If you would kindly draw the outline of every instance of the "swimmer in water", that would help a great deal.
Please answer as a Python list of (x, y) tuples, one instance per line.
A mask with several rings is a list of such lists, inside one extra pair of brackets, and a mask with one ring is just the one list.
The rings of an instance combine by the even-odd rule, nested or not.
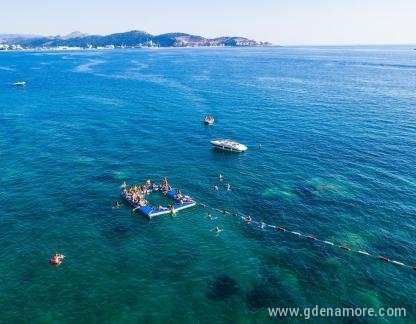
[(221, 173), (219, 176), (219, 180), (222, 181), (223, 179), (223, 177)]
[(59, 265), (63, 262), (61, 261), (66, 257), (62, 254), (56, 253), (55, 254), (50, 261), (51, 264), (55, 265)]
[(114, 208), (120, 208), (121, 206), (121, 204), (117, 201), (116, 201), (113, 207)]
[(244, 220), (247, 222), (251, 222), (252, 220), (251, 216), (250, 215), (246, 215), (248, 216), (245, 216)]
[(266, 222), (265, 224), (263, 220), (261, 220), (260, 223), (260, 228), (263, 229), (266, 227)]
[(214, 189), (218, 191), (219, 189), (220, 188), (216, 185), (214, 185)]
[(213, 217), (211, 213), (208, 213), (207, 218), (211, 219), (209, 220), (213, 220), (217, 219), (217, 217)]
[(227, 191), (231, 191), (231, 186), (228, 182), (226, 186)]
[(127, 186), (126, 181), (123, 181), (122, 185), (121, 186), (122, 189), (125, 189)]
[(216, 227), (211, 231), (213, 231), (218, 235), (222, 232), (222, 228), (221, 230), (218, 226)]

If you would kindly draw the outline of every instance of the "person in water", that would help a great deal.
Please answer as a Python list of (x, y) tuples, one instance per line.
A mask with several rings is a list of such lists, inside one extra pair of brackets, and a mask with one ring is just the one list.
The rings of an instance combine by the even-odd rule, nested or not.
[(213, 229), (213, 230), (217, 235), (221, 233), (222, 232), (222, 228), (221, 230), (218, 226)]
[(231, 191), (231, 186), (228, 182), (226, 186), (227, 191)]
[(178, 189), (176, 189), (176, 193), (175, 198), (177, 199), (181, 199), (183, 196), (180, 190)]
[(220, 188), (216, 185), (214, 185), (214, 189), (218, 191), (219, 189)]
[(169, 189), (170, 191), (170, 187), (168, 181), (166, 177), (164, 177), (162, 181), (162, 187), (163, 189), (168, 191)]
[(263, 229), (266, 227), (266, 223), (262, 220), (260, 222), (260, 228)]
[(208, 219), (213, 220), (217, 219), (217, 217), (213, 217), (211, 213), (208, 213), (207, 216)]
[(252, 220), (251, 216), (250, 215), (246, 215), (248, 216), (244, 216), (246, 217), (244, 218), (246, 222), (251, 222)]
[(223, 181), (223, 177), (221, 173), (219, 176), (219, 180), (222, 181)]
[(56, 265), (60, 265), (65, 256), (63, 254), (55, 253), (55, 254), (50, 261), (50, 263)]
[(120, 201), (116, 201), (114, 205), (114, 208), (120, 208), (121, 206), (122, 205), (118, 202)]

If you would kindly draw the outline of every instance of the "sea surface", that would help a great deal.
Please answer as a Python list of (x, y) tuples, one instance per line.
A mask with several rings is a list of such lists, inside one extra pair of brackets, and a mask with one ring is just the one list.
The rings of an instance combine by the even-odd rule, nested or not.
[[(407, 318), (382, 318), (382, 322), (415, 322), (416, 271), (286, 233), (259, 228), (236, 217), (211, 211), (215, 219), (207, 218), (208, 209), (199, 206), (149, 221), (125, 204), (120, 208), (112, 208), (119, 195), (121, 183), (139, 184), (148, 179), (159, 182), (166, 175), (171, 184), (198, 201), (213, 207), (251, 215), (254, 219), (395, 260), (416, 266), (416, 52), (410, 47), (318, 47), (175, 49), (152, 49), (66, 52), (0, 52), (0, 321), (28, 323), (214, 323), (258, 323), (270, 320), (267, 307), (406, 307)], [(232, 138), (250, 147), (243, 155), (213, 151), (209, 142), (213, 138)], [(48, 265), (48, 259), (57, 251), (67, 256), (59, 267)], [(215, 115), (215, 125), (208, 127), (201, 122), (205, 114)], [(319, 319), (325, 322), (366, 321), (370, 319)], [(26, 87), (12, 87), (15, 81), (27, 81)], [(217, 225), (223, 230), (218, 236), (211, 230)], [(224, 189), (229, 182), (231, 191)]]

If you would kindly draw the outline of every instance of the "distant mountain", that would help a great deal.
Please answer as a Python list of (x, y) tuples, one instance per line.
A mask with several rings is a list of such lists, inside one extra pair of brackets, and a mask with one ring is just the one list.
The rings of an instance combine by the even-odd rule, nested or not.
[(84, 37), (88, 36), (88, 34), (77, 31), (75, 31), (69, 34), (64, 36), (60, 36), (60, 38), (64, 39), (68, 39)]
[(88, 35), (77, 31), (65, 36), (40, 36), (14, 35), (8, 35), (4, 37), (0, 34), (1, 43), (8, 45), (19, 45), (24, 48), (67, 47), (95, 48), (100, 47), (139, 47), (143, 46), (158, 47), (183, 47), (216, 46), (231, 46), (235, 47), (250, 46), (266, 46), (272, 44), (265, 42), (260, 42), (242, 37), (222, 37), (211, 39), (200, 36), (183, 33), (169, 33), (158, 35), (152, 35), (143, 31), (135, 31), (120, 33), (116, 33), (104, 36), (100, 35)]

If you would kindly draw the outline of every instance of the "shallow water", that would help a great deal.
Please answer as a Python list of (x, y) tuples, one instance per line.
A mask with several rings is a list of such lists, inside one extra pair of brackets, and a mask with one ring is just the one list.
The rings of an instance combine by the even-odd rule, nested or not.
[[(265, 231), (224, 215), (209, 221), (206, 208), (197, 207), (180, 212), (175, 218), (164, 216), (149, 222), (126, 205), (118, 209), (112, 208), (123, 179), (131, 184), (167, 176), (172, 184), (201, 202), (250, 215), (254, 218), (405, 262), (416, 265), (414, 237), (416, 202), (416, 114), (415, 109), (416, 67), (415, 52), (406, 47), (344, 48), (310, 48), (207, 49), (173, 49), (46, 53), (0, 53), (0, 200), (2, 208), (0, 220), (1, 258), (0, 312), (3, 321), (42, 322), (209, 322), (243, 322), (268, 320), (268, 306), (323, 307), (407, 307), (408, 317), (394, 322), (416, 320), (413, 297), (416, 288), (414, 271), (283, 234)], [(220, 153), (211, 149), (209, 139), (228, 136), (249, 146), (245, 154)], [(59, 268), (48, 266), (48, 260), (56, 250), (68, 256)], [(204, 114), (214, 114), (217, 123), (209, 128), (201, 123)], [(220, 172), (225, 178), (218, 191), (213, 190)], [(11, 87), (12, 82), (27, 80), (25, 88)], [(210, 230), (217, 225), (224, 231), (218, 237)], [(231, 183), (232, 191), (226, 192), (225, 183)]]

